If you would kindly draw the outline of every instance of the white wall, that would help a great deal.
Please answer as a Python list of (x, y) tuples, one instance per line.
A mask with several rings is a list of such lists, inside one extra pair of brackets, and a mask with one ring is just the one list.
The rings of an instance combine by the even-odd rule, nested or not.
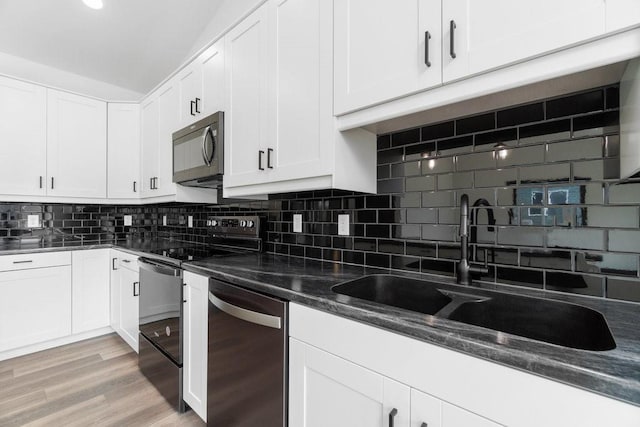
[(249, 13), (262, 4), (266, 0), (223, 0), (214, 17), (205, 28), (201, 35), (194, 44), (188, 54), (185, 58), (185, 62), (192, 56), (212, 41), (218, 38)]
[(0, 66), (1, 74), (68, 91), (75, 92), (82, 95), (91, 96), (102, 99), (112, 101), (139, 101), (144, 94), (136, 92), (100, 81), (91, 79), (80, 75), (57, 69), (52, 67), (0, 52)]

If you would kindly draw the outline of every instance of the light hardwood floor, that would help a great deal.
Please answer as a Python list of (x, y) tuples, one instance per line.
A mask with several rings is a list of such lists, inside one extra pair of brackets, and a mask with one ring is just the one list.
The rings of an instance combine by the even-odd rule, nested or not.
[(84, 426), (201, 426), (205, 425), (191, 409), (183, 414), (176, 413), (151, 384), (137, 369), (137, 354), (114, 333), (76, 343), (0, 362), (0, 426)]

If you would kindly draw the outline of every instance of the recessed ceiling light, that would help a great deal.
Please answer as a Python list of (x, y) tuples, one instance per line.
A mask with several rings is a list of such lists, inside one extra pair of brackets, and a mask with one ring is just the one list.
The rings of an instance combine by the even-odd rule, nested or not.
[(103, 1), (101, 0), (83, 0), (83, 3), (90, 8), (98, 10), (103, 8)]

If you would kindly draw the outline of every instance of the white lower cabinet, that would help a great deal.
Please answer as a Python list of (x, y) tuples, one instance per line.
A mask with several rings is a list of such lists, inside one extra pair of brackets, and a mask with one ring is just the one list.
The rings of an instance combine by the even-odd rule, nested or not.
[(139, 286), (139, 275), (137, 261), (137, 256), (115, 250), (111, 250), (111, 326), (128, 345), (138, 352), (139, 310), (138, 302)]
[(72, 252), (72, 333), (79, 333), (110, 326), (110, 276), (109, 267), (110, 249), (97, 249), (76, 251)]
[(71, 259), (68, 253), (66, 257), (54, 256), (47, 254), (39, 254), (11, 256), (2, 256), (0, 279), (0, 352), (14, 349), (70, 335), (72, 330), (71, 305)]
[(289, 371), (289, 426), (294, 427), (389, 427), (389, 418), (393, 419), (393, 427), (409, 427), (410, 388), (367, 369), (291, 338), (290, 342)]
[(207, 417), (207, 370), (208, 344), (208, 287), (209, 281), (207, 277), (184, 271), (184, 301), (183, 355), (184, 368), (183, 373), (183, 399), (206, 423)]
[(638, 427), (640, 419), (639, 407), (564, 384), (351, 320), (294, 303), (289, 303), (289, 427), (357, 426), (370, 427), (496, 427), (500, 425), (531, 427), (572, 425)]

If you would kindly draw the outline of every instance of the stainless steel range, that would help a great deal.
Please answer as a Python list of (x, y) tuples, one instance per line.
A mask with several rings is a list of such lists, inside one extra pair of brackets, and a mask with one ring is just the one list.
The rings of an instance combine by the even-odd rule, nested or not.
[(140, 258), (139, 313), (139, 367), (141, 371), (179, 412), (184, 412), (186, 407), (182, 395), (183, 340), (182, 336), (183, 324), (183, 285), (181, 263), (207, 258), (234, 255), (248, 251), (262, 251), (262, 246), (260, 217), (254, 216), (230, 217), (216, 217), (208, 218), (207, 225), (210, 235), (210, 245), (179, 246), (152, 251), (149, 256)]

